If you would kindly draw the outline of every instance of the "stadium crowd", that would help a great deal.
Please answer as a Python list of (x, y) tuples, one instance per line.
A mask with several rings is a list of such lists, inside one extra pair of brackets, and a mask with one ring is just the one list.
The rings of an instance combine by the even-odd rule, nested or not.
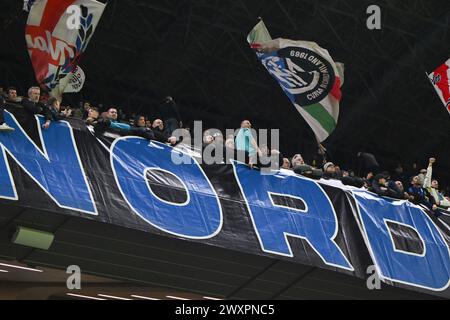
[[(222, 163), (228, 163), (231, 158), (238, 159), (241, 154), (250, 168), (263, 168), (269, 166), (289, 170), (301, 175), (314, 179), (338, 180), (344, 184), (360, 188), (364, 188), (381, 196), (397, 199), (402, 199), (424, 206), (438, 215), (450, 210), (450, 199), (449, 194), (439, 188), (439, 181), (433, 177), (433, 166), (436, 162), (436, 158), (429, 158), (427, 167), (420, 170), (416, 167), (406, 171), (400, 163), (395, 169), (395, 173), (391, 174), (381, 168), (375, 156), (367, 152), (361, 152), (357, 153), (358, 165), (357, 170), (343, 170), (333, 162), (332, 156), (322, 144), (318, 143), (317, 152), (311, 164), (306, 164), (301, 154), (296, 154), (289, 158), (284, 156), (279, 150), (271, 149), (266, 145), (258, 145), (257, 140), (251, 130), (252, 126), (249, 120), (243, 120), (234, 134), (228, 135), (224, 138), (221, 132), (210, 129), (204, 131), (202, 150), (209, 149), (214, 153), (220, 149), (222, 156)], [(174, 131), (181, 128), (189, 132), (189, 128), (184, 128), (178, 108), (172, 97), (166, 97), (164, 101), (158, 108), (161, 117), (152, 121), (143, 115), (132, 115), (131, 120), (119, 109), (111, 107), (106, 110), (100, 110), (86, 101), (81, 108), (62, 107), (59, 100), (42, 96), (39, 86), (29, 88), (27, 97), (20, 97), (15, 87), (9, 87), (5, 90), (0, 87), (0, 132), (10, 132), (15, 130), (4, 122), (4, 108), (21, 106), (29, 115), (41, 114), (46, 119), (42, 126), (44, 130), (49, 128), (53, 122), (69, 118), (83, 119), (87, 125), (92, 127), (95, 133), (115, 132), (121, 135), (133, 135), (173, 145), (181, 143), (190, 146), (192, 142), (173, 135)], [(271, 156), (272, 163), (268, 164), (260, 160)]]

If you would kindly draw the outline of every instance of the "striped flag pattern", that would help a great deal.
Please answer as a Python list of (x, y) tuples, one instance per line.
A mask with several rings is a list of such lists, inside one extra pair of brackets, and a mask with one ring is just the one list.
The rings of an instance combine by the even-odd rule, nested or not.
[(252, 48), (256, 50), (257, 57), (271, 75), (279, 84), (297, 110), (311, 127), (318, 142), (324, 141), (333, 131), (336, 127), (339, 114), (339, 105), (342, 97), (341, 88), (343, 84), (343, 74), (344, 68), (343, 64), (334, 62), (328, 51), (314, 42), (289, 40), (280, 38), (272, 40), (262, 19), (248, 35), (247, 40)]
[(436, 69), (430, 74), (428, 76), (431, 82), (437, 93), (444, 105), (446, 109), (450, 115), (450, 84), (449, 80), (450, 76), (450, 58), (447, 61)]
[(41, 87), (47, 89), (51, 96), (60, 98), (68, 85), (75, 69), (92, 36), (105, 8), (105, 4), (92, 0), (29, 0), (26, 5), (32, 4), (28, 17), (25, 32), (25, 37), (28, 51), (35, 73), (36, 78)]

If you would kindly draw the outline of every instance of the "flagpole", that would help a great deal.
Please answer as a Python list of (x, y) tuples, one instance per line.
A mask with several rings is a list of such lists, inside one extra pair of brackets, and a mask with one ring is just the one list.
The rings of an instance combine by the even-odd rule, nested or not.
[(432, 85), (433, 85), (433, 84), (430, 78), (429, 77), (429, 73), (428, 75), (427, 71), (425, 71), (426, 76)]

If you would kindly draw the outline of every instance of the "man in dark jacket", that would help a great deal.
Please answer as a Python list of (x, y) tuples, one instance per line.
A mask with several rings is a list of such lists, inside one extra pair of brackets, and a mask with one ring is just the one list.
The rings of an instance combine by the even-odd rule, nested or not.
[(0, 96), (0, 132), (8, 132), (16, 130), (4, 122), (4, 107), (5, 101), (3, 97), (4, 96)]
[(68, 117), (69, 114), (65, 111), (61, 111), (60, 102), (59, 100), (53, 97), (48, 100), (43, 112), (45, 117), (46, 121), (43, 126), (44, 129), (48, 129), (49, 126), (52, 121), (57, 121), (62, 120)]
[(158, 107), (158, 110), (165, 125), (165, 134), (170, 137), (176, 129), (182, 127), (182, 122), (181, 117), (179, 113), (178, 108), (172, 97), (167, 96), (163, 104)]
[(426, 189), (421, 186), (420, 180), (418, 176), (413, 176), (411, 179), (411, 185), (408, 189), (408, 193), (410, 196), (410, 201), (416, 204), (421, 204), (434, 211), (438, 209), (435, 203), (434, 199), (431, 195)]
[(41, 102), (40, 101), (40, 88), (38, 87), (30, 87), (28, 91), (28, 98), (22, 99), (21, 104), (28, 113), (32, 115), (39, 114), (43, 114), (43, 113), (45, 109), (45, 105)]
[(380, 166), (379, 165), (377, 161), (377, 160), (373, 154), (366, 152), (358, 152), (357, 155), (358, 175), (361, 176), (365, 176), (370, 172), (375, 173), (373, 174), (379, 173)]
[[(165, 128), (164, 123), (161, 119), (155, 119), (153, 122), (152, 127), (153, 128), (151, 128), (155, 136), (156, 140), (161, 141), (166, 141), (170, 139), (173, 140), (174, 137), (171, 136)], [(170, 142), (173, 144), (175, 143)]]
[(383, 174), (376, 174), (373, 180), (371, 188), (369, 190), (374, 192), (380, 196), (385, 196), (395, 198), (399, 198), (399, 192), (391, 187), (387, 182), (387, 176)]

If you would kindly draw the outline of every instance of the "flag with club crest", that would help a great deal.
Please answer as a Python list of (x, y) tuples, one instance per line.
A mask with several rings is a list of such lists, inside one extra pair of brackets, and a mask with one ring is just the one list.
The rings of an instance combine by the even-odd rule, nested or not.
[(428, 74), (428, 78), (429, 78), (438, 95), (447, 111), (450, 113), (450, 80), (449, 82), (450, 76), (450, 58), (448, 60), (432, 72), (433, 73)]
[(92, 36), (104, 10), (105, 4), (92, 0), (36, 0), (26, 2), (29, 12), (25, 35), (28, 50), (35, 73), (36, 78), (40, 86), (47, 89), (52, 96), (60, 99), (68, 86), (82, 54), (85, 50)]
[(262, 19), (247, 36), (247, 41), (256, 52), (258, 58), (270, 74), (279, 84), (292, 103), (312, 129), (319, 143), (323, 141), (333, 132), (337, 124), (339, 113), (339, 105), (341, 98), (341, 87), (343, 83), (343, 64), (334, 62), (328, 51), (314, 42), (304, 41), (296, 41), (282, 38), (272, 39)]

